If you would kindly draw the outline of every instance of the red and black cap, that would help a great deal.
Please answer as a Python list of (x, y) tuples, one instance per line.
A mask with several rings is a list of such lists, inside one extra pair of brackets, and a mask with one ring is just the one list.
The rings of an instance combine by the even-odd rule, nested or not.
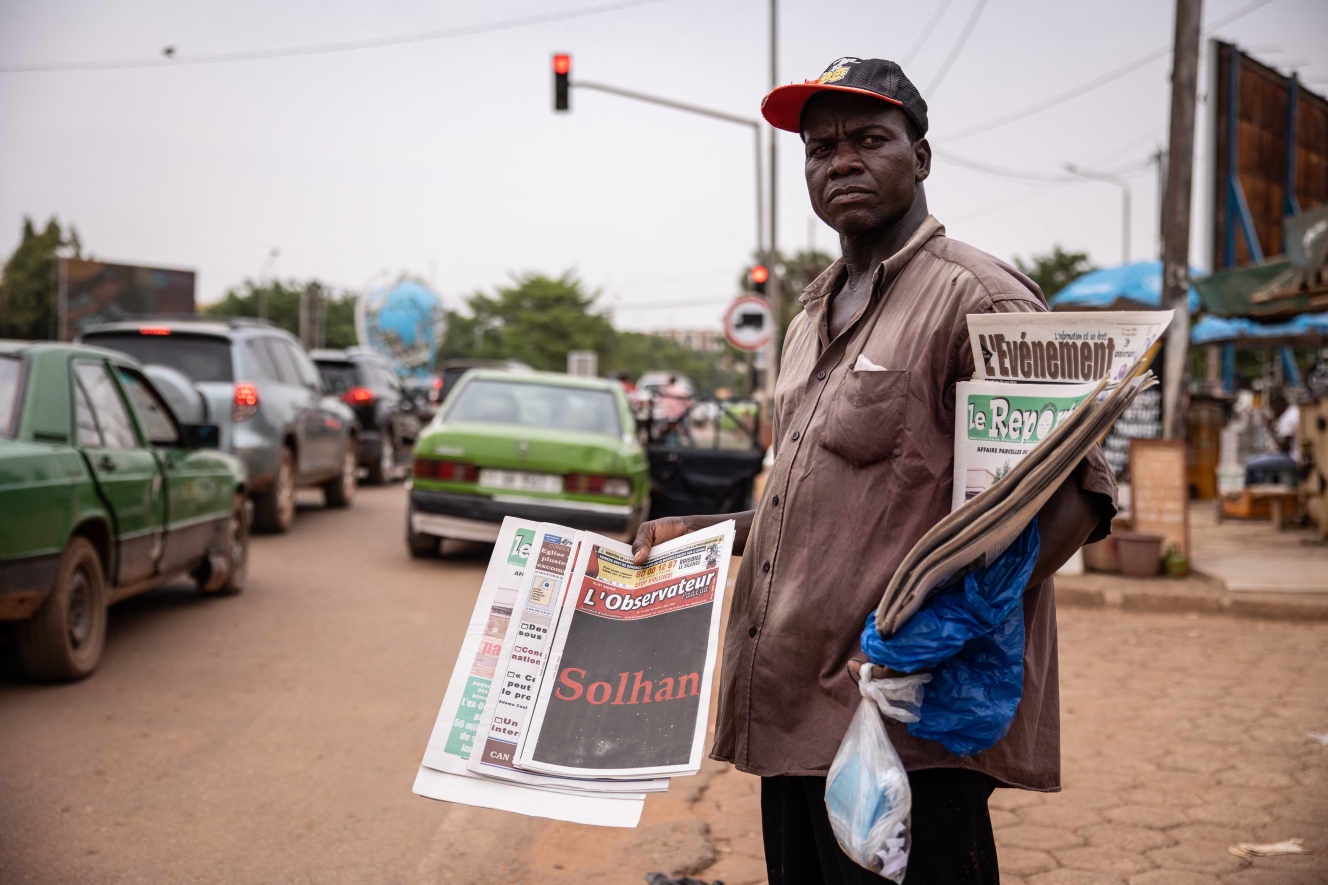
[(815, 95), (825, 92), (839, 92), (866, 95), (900, 107), (923, 135), (927, 132), (927, 104), (897, 63), (882, 59), (861, 59), (854, 57), (845, 57), (833, 61), (817, 79), (778, 87), (769, 92), (762, 101), (762, 115), (776, 128), (799, 133), (801, 115), (807, 101)]

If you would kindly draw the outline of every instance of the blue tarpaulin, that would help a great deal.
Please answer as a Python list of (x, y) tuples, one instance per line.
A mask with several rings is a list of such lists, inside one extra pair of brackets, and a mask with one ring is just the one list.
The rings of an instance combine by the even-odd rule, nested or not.
[[(1050, 297), (1049, 303), (1053, 310), (1072, 309), (1100, 309), (1161, 308), (1162, 262), (1154, 260), (1134, 263), (1093, 271), (1078, 278)], [(1200, 308), (1198, 292), (1191, 286), (1188, 297), (1188, 309), (1192, 314)], [(1192, 278), (1201, 274), (1192, 267), (1190, 274)]]
[(1290, 339), (1313, 336), (1328, 336), (1328, 314), (1303, 314), (1286, 321), (1273, 323), (1259, 322), (1245, 318), (1205, 316), (1191, 327), (1191, 343), (1196, 345), (1226, 343), (1237, 343), (1243, 340), (1276, 339)]

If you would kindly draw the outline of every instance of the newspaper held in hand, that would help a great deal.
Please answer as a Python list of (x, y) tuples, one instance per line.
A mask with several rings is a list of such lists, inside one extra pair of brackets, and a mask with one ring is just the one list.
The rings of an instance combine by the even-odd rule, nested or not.
[[(726, 584), (734, 530), (730, 521), (656, 547), (646, 567), (634, 567), (629, 546), (591, 533), (509, 517), (503, 523), (415, 783), (414, 792), (430, 798), (588, 824), (633, 827), (639, 820), (645, 793), (668, 784), (658, 773), (685, 774), (699, 770), (718, 636), (718, 617)], [(699, 695), (687, 715), (685, 704), (673, 706), (673, 729), (678, 733), (689, 731), (691, 748), (683, 766), (676, 746), (626, 731), (626, 738), (634, 741), (634, 767), (551, 774), (521, 768), (518, 754), (528, 732), (542, 730), (544, 713), (528, 704), (558, 672), (549, 662), (580, 654), (575, 634), (556, 629), (576, 604), (570, 589), (585, 590), (587, 573), (598, 574), (607, 596), (616, 587), (618, 610), (631, 611), (688, 593), (694, 602), (703, 577), (712, 600), (678, 607), (712, 606), (714, 619), (685, 626), (679, 618), (653, 620), (672, 643), (692, 649), (691, 659), (669, 664), (691, 668), (699, 677)], [(603, 746), (594, 728), (561, 733), (551, 728), (545, 738), (548, 748), (570, 758), (595, 758)], [(622, 661), (594, 654), (597, 664), (651, 679), (655, 665), (643, 649), (661, 640), (646, 631), (642, 646), (622, 650)], [(513, 733), (496, 735), (518, 746), (512, 751), (493, 743), (498, 695), (506, 689), (503, 709), (516, 713)], [(666, 573), (682, 579), (683, 591), (657, 588), (653, 582)], [(606, 689), (593, 682), (580, 683), (599, 700)], [(652, 702), (668, 694), (652, 687)]]
[[(516, 766), (515, 751), (529, 724), (536, 691), (579, 546), (575, 538), (560, 526), (542, 523), (537, 526), (525, 578), (516, 598), (496, 666), (495, 683), (489, 692), (467, 767), (472, 771), (492, 777), (526, 783), (548, 789), (563, 787), (582, 790), (585, 783), (522, 771)], [(639, 780), (604, 780), (597, 789), (613, 792), (654, 792), (668, 789), (667, 778)]]
[(645, 794), (560, 793), (538, 787), (508, 783), (476, 775), (467, 768), (478, 726), (497, 667), (503, 641), (526, 570), (538, 523), (508, 519), (502, 524), (437, 716), (413, 785), (414, 793), (434, 799), (585, 824), (633, 827), (639, 821)]
[[(888, 638), (925, 603), (930, 594), (966, 573), (994, 561), (1023, 530), (1140, 392), (1157, 384), (1148, 369), (1158, 350), (1173, 311), (1123, 313), (1013, 313), (970, 315), (968, 320), (978, 377), (967, 386), (956, 422), (981, 410), (976, 397), (1001, 393), (1013, 397), (1018, 388), (991, 386), (997, 381), (1065, 382), (1098, 379), (1087, 390), (1064, 383), (1066, 398), (1080, 400), (1066, 415), (1059, 402), (1037, 410), (1034, 428), (1024, 445), (1039, 439), (1021, 454), (1015, 446), (1007, 446), (1009, 460), (995, 464), (988, 484), (967, 495), (971, 469), (975, 485), (983, 486), (979, 454), (966, 426), (956, 433), (955, 482), (965, 490), (955, 494), (956, 508), (920, 538), (903, 558), (884, 591), (876, 613), (877, 631)], [(1028, 419), (1021, 414), (1018, 435), (1022, 438)], [(1002, 427), (1006, 435), (1013, 433), (1008, 420)]]
[(518, 766), (529, 770), (578, 776), (633, 777), (694, 773), (700, 769), (734, 522), (728, 521), (655, 547), (645, 566), (635, 567), (630, 546), (600, 538), (585, 538), (539, 690), (532, 725), (518, 751)]

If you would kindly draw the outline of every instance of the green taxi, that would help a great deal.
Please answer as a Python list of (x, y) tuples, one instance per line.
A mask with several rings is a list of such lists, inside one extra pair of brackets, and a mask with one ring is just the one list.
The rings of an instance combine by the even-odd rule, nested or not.
[(99, 348), (48, 342), (0, 341), (0, 622), (11, 622), (20, 665), (29, 677), (46, 682), (86, 677), (97, 667), (105, 641), (109, 604), (182, 576), (192, 576), (202, 592), (232, 594), (242, 591), (247, 571), (249, 514), (246, 507), (244, 467), (236, 458), (212, 449), (219, 439), (215, 424), (181, 424), (159, 391), (131, 357)]
[(453, 387), (431, 424), (422, 431), (414, 447), (406, 531), (407, 548), (416, 558), (437, 555), (441, 539), (494, 541), (503, 518), (508, 515), (612, 534), (632, 535), (647, 513), (651, 488), (647, 462), (626, 397), (619, 382), (554, 373), (471, 369)]

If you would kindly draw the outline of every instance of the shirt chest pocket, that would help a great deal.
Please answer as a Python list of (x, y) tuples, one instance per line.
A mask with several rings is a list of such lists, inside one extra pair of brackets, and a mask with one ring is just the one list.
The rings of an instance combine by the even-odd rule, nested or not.
[(862, 467), (899, 454), (905, 437), (910, 372), (903, 370), (857, 370), (848, 372), (826, 413), (826, 423), (820, 441), (821, 446), (855, 466)]

